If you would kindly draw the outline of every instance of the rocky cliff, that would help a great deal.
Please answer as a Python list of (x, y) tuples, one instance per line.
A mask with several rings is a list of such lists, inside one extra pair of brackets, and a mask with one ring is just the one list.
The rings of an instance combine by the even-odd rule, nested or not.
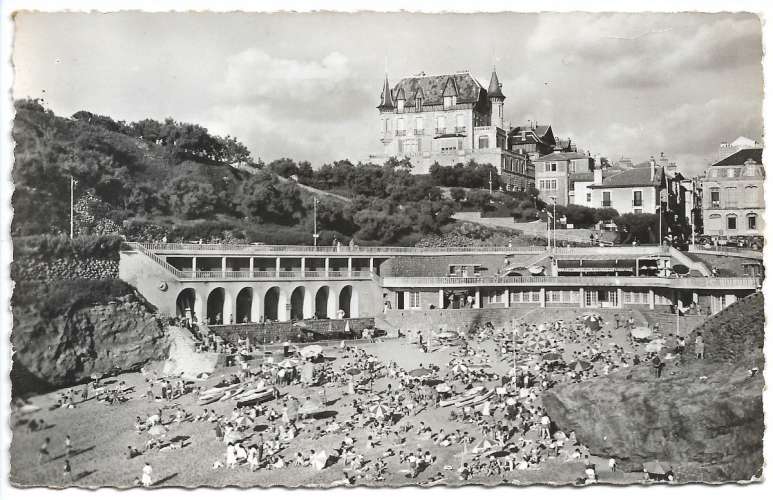
[[(636, 367), (578, 384), (562, 384), (543, 395), (543, 403), (557, 426), (565, 431), (574, 430), (579, 440), (588, 445), (592, 453), (616, 458), (621, 467), (628, 470), (640, 470), (643, 462), (659, 459), (672, 465), (678, 481), (730, 481), (747, 480), (760, 472), (763, 462), (762, 444), (764, 425), (762, 396), (763, 388), (761, 348), (764, 336), (763, 300), (759, 293), (740, 301), (713, 318), (701, 329), (706, 343), (706, 360), (695, 360), (692, 355), (678, 366), (670, 361), (661, 379), (657, 379), (648, 367)], [(759, 367), (760, 373), (750, 376), (749, 369)]]
[(12, 386), (15, 393), (21, 393), (71, 385), (88, 380), (92, 373), (120, 372), (136, 369), (148, 362), (164, 359), (168, 345), (166, 336), (155, 317), (132, 294), (111, 300), (108, 304), (72, 308), (62, 313), (52, 317), (35, 305), (15, 306), (13, 312), (14, 327), (11, 337), (13, 348)]

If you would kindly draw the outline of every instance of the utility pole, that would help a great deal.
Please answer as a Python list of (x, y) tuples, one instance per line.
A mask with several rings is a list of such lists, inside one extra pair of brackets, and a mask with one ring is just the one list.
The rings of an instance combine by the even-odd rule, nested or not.
[(314, 199), (313, 214), (314, 212), (314, 227), (313, 231), (314, 247), (317, 247), (317, 242), (319, 235), (317, 231), (317, 207), (318, 201), (316, 197)]
[(70, 177), (70, 239), (74, 239), (74, 187), (76, 183), (72, 175)]

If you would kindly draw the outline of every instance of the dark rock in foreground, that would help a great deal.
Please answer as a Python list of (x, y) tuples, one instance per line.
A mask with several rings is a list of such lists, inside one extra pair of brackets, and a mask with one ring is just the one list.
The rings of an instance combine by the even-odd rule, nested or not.
[[(692, 366), (657, 380), (647, 368), (624, 369), (610, 376), (581, 383), (560, 386), (543, 395), (543, 402), (549, 414), (561, 429), (574, 430), (579, 440), (588, 446), (593, 454), (615, 457), (621, 467), (627, 471), (640, 470), (644, 462), (655, 460), (666, 462), (672, 466), (678, 481), (729, 481), (746, 480), (759, 471), (763, 463), (762, 443), (764, 424), (762, 396), (763, 380), (761, 374), (748, 379), (747, 367)], [(702, 374), (709, 378), (700, 381)]]
[[(763, 463), (764, 418), (762, 396), (764, 387), (762, 353), (764, 317), (762, 295), (756, 294), (740, 301), (710, 319), (699, 329), (706, 342), (706, 360), (696, 360), (690, 348), (682, 365), (668, 361), (662, 377), (658, 380), (648, 365), (621, 370), (611, 375), (575, 384), (562, 384), (544, 394), (543, 401), (548, 413), (561, 430), (571, 431), (597, 455), (615, 457), (621, 467), (629, 471), (640, 470), (644, 462), (658, 460), (672, 465), (678, 482), (701, 481), (711, 482), (747, 480), (760, 473)], [(756, 367), (760, 372), (750, 377), (749, 370)]]
[(166, 337), (156, 318), (141, 304), (128, 296), (108, 305), (96, 305), (78, 308), (52, 318), (47, 317), (34, 308), (14, 308), (14, 324), (12, 343), (14, 349), (12, 375), (14, 393), (21, 394), (25, 392), (72, 385), (88, 380), (93, 373), (123, 372), (137, 369), (150, 361), (163, 360), (168, 347)]

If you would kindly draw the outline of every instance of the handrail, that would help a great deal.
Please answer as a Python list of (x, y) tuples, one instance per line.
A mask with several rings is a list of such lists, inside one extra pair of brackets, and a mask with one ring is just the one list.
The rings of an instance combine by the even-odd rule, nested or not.
[(138, 244), (130, 243), (130, 246), (135, 249), (136, 249), (145, 255), (153, 260), (160, 265), (166, 270), (175, 276), (180, 279), (181, 271), (172, 266), (167, 262), (148, 250), (142, 245)]
[(468, 254), (479, 253), (508, 253), (531, 254), (544, 253), (547, 249), (542, 246), (511, 247), (507, 246), (431, 247), (359, 246), (351, 247), (344, 245), (340, 247), (330, 246), (271, 245), (229, 244), (160, 243), (134, 242), (130, 245), (141, 247), (150, 252), (199, 251), (230, 252), (237, 252), (249, 254), (275, 254), (282, 253), (292, 256), (304, 256), (308, 254), (315, 254), (333, 257), (338, 254), (346, 254), (341, 257), (353, 255), (369, 256), (374, 255), (427, 254), (462, 253)]

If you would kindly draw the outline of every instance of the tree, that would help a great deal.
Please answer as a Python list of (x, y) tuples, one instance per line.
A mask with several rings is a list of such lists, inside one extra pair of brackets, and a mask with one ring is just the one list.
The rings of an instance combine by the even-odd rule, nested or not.
[(458, 203), (465, 199), (466, 195), (466, 191), (464, 188), (458, 187), (454, 187), (450, 189), (450, 195), (452, 199), (453, 200)]
[(467, 200), (470, 205), (481, 210), (485, 209), (491, 202), (491, 196), (488, 191), (479, 189), (477, 190), (471, 190), (467, 195)]
[(620, 244), (630, 244), (636, 241), (640, 244), (658, 243), (658, 215), (654, 214), (637, 214), (629, 213), (616, 217), (614, 221), (618, 228), (620, 235)]
[(169, 201), (169, 206), (172, 212), (180, 215), (187, 219), (202, 218), (210, 217), (214, 214), (217, 201), (217, 196), (211, 184), (192, 179), (185, 177), (178, 177), (173, 180), (166, 191), (166, 195)]

